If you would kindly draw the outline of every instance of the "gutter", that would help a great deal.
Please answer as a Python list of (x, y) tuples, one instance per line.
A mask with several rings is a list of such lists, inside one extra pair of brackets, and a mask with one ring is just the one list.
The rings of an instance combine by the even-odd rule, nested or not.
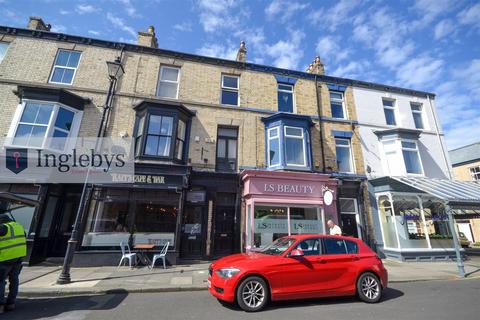
[(324, 142), (323, 130), (322, 111), (322, 106), (320, 97), (321, 95), (321, 89), (319, 89), (318, 82), (318, 75), (315, 75), (315, 86), (316, 92), (317, 110), (319, 118), (319, 133), (321, 149), (322, 167), (321, 171), (322, 173), (326, 173), (325, 171), (326, 165), (325, 161)]

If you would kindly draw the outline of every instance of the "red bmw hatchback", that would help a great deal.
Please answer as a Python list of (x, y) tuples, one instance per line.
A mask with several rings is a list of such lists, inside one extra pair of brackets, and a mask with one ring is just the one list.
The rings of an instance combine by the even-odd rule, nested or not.
[(210, 265), (208, 280), (209, 291), (222, 302), (237, 303), (243, 310), (251, 312), (261, 310), (270, 301), (324, 297), (357, 295), (361, 300), (372, 304), (380, 300), (383, 289), (387, 287), (388, 276), (381, 260), (370, 248), (359, 239), (340, 236), (311, 235), (298, 235), (280, 238), (260, 251), (243, 254), (236, 254), (219, 259)]

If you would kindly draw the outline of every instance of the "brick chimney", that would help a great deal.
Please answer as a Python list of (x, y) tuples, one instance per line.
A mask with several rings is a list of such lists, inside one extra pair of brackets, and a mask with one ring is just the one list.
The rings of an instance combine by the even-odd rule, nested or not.
[(320, 75), (325, 75), (324, 66), (321, 61), (320, 56), (316, 56), (314, 60), (309, 66), (306, 71), (308, 73), (312, 73)]
[(154, 48), (158, 48), (158, 44), (157, 39), (155, 35), (155, 30), (153, 26), (149, 26), (148, 30), (147, 32), (139, 31), (138, 34), (137, 44), (141, 46), (151, 47)]
[(45, 24), (45, 22), (39, 17), (33, 17), (33, 16), (29, 18), (29, 22), (27, 26), (27, 28), (31, 30), (50, 31), (51, 27), (51, 25), (49, 24)]
[(236, 61), (244, 63), (246, 63), (246, 57), (247, 51), (245, 43), (245, 41), (241, 41), (240, 44), (240, 46), (237, 53), (236, 60)]

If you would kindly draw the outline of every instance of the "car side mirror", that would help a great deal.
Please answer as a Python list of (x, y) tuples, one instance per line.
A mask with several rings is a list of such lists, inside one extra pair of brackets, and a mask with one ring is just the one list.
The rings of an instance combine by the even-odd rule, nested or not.
[(304, 255), (303, 251), (300, 249), (295, 249), (291, 251), (289, 256), (292, 257), (303, 257)]

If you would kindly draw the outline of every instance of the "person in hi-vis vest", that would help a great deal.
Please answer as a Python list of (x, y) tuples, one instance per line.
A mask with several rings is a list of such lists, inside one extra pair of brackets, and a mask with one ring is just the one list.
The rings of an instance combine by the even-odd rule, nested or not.
[[(27, 247), (26, 244), (26, 237), (24, 229), (20, 224), (16, 222), (5, 213), (0, 213), (0, 314), (6, 311), (12, 311), (15, 307), (15, 300), (18, 293), (19, 281), (19, 277), (22, 267), (22, 258), (26, 256)], [(7, 298), (5, 300), (5, 289), (7, 278), (9, 282), (9, 293)]]

